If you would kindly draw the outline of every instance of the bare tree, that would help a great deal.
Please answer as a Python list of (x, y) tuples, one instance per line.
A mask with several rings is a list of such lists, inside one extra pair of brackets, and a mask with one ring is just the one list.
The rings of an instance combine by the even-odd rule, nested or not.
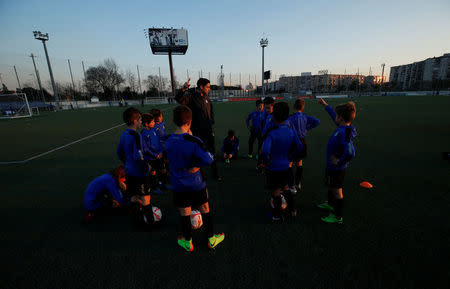
[(86, 72), (86, 78), (88, 89), (92, 92), (102, 90), (107, 97), (111, 97), (116, 89), (117, 86), (124, 82), (123, 76), (119, 73), (117, 65), (113, 59), (106, 59), (103, 63), (95, 67), (89, 67)]
[(138, 85), (137, 80), (135, 75), (131, 70), (127, 70), (125, 73), (125, 77), (126, 81), (132, 92), (136, 92)]
[(150, 90), (155, 89), (159, 91), (163, 91), (167, 88), (168, 82), (169, 82), (167, 78), (163, 77), (161, 77), (161, 82), (159, 76), (155, 75), (148, 75), (146, 79), (145, 78), (144, 83), (148, 90)]

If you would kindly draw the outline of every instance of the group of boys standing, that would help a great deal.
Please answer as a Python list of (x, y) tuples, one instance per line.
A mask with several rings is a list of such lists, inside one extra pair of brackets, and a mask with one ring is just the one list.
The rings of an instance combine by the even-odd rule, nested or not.
[[(210, 84), (207, 79), (200, 79), (197, 85), (198, 89), (190, 93), (185, 93), (190, 84), (185, 85), (176, 98), (181, 105), (175, 108), (173, 112), (173, 120), (177, 129), (167, 138), (161, 111), (152, 110), (153, 114), (141, 114), (136, 108), (129, 108), (123, 112), (123, 118), (128, 127), (121, 136), (117, 151), (120, 160), (124, 163), (126, 183), (125, 196), (130, 202), (133, 214), (138, 222), (151, 225), (155, 223), (151, 202), (151, 194), (160, 194), (157, 184), (166, 184), (166, 165), (169, 163), (171, 188), (173, 192), (173, 203), (180, 213), (181, 235), (176, 242), (187, 251), (193, 251), (194, 248), (191, 235), (192, 230), (190, 218), (192, 207), (199, 208), (208, 238), (208, 247), (214, 248), (223, 241), (225, 237), (223, 233), (215, 234), (208, 201), (209, 197), (203, 172), (199, 169), (204, 166), (211, 166), (213, 170), (213, 177), (219, 179), (213, 154), (215, 150), (214, 135), (212, 128), (214, 121), (214, 115), (208, 95)], [(142, 123), (144, 127), (142, 133), (137, 132)]]
[[(160, 189), (168, 189), (167, 166), (169, 166), (171, 189), (173, 193), (173, 203), (180, 213), (181, 234), (176, 243), (187, 251), (193, 251), (192, 230), (190, 216), (192, 207), (200, 209), (208, 238), (207, 243), (209, 248), (214, 248), (225, 239), (224, 233), (214, 234), (213, 218), (209, 206), (209, 194), (201, 167), (211, 166), (213, 178), (221, 182), (215, 162), (215, 142), (213, 129), (214, 113), (208, 94), (211, 86), (208, 79), (200, 78), (197, 83), (197, 89), (189, 91), (189, 80), (175, 97), (180, 104), (173, 110), (173, 119), (176, 129), (168, 138), (165, 133), (165, 127), (160, 110), (152, 110), (150, 114), (144, 114), (132, 107), (123, 111), (123, 119), (128, 127), (121, 136), (117, 151), (117, 155), (124, 165), (121, 172), (106, 174), (101, 177), (110, 182), (116, 181), (117, 186), (115, 196), (120, 204), (128, 203), (135, 218), (139, 222), (151, 225), (155, 222), (151, 202), (151, 194), (161, 194)], [(272, 195), (272, 219), (278, 223), (286, 216), (283, 211), (294, 218), (297, 214), (294, 195), (300, 188), (303, 174), (302, 159), (306, 157), (306, 132), (319, 125), (320, 121), (303, 113), (305, 103), (301, 98), (294, 103), (295, 113), (289, 117), (289, 105), (285, 102), (276, 103), (272, 97), (266, 97), (263, 102), (257, 101), (257, 109), (248, 116), (247, 123), (251, 132), (249, 142), (249, 157), (253, 158), (253, 142), (258, 139), (258, 168), (264, 168), (267, 185)], [(327, 147), (327, 167), (328, 201), (318, 205), (321, 209), (331, 210), (330, 216), (321, 219), (329, 223), (342, 223), (343, 196), (342, 191), (345, 169), (355, 153), (352, 141), (357, 132), (351, 124), (356, 114), (355, 104), (351, 102), (337, 106), (335, 111), (321, 98), (318, 102), (323, 105), (338, 127), (330, 138)], [(225, 159), (233, 157), (235, 152), (224, 154)], [(88, 188), (86, 195), (94, 195), (94, 189)], [(295, 178), (292, 167), (295, 163), (297, 167)], [(233, 134), (228, 137), (238, 144)], [(143, 123), (143, 131), (138, 132)], [(120, 190), (124, 191), (124, 196), (120, 195)], [(89, 187), (94, 187), (95, 180)]]
[[(302, 188), (303, 166), (303, 159), (307, 157), (306, 132), (321, 124), (319, 120), (304, 113), (305, 103), (304, 99), (297, 99), (294, 104), (294, 113), (289, 116), (289, 105), (285, 102), (276, 103), (272, 97), (266, 97), (264, 101), (256, 100), (256, 110), (249, 114), (246, 120), (247, 126), (250, 130), (248, 158), (253, 158), (253, 142), (258, 139), (258, 161), (257, 170), (265, 170), (266, 184), (272, 195), (272, 219), (277, 222), (288, 216), (296, 217), (297, 213), (294, 196)], [(327, 223), (342, 223), (343, 199), (343, 185), (346, 167), (355, 154), (353, 139), (356, 135), (356, 130), (351, 124), (356, 115), (356, 108), (354, 102), (349, 102), (337, 106), (335, 110), (321, 98), (318, 103), (322, 105), (338, 127), (331, 136), (327, 145), (327, 161), (325, 181), (328, 186), (328, 192), (327, 201), (317, 205), (319, 208), (330, 211), (329, 215), (321, 219)], [(294, 164), (297, 168), (294, 176)]]

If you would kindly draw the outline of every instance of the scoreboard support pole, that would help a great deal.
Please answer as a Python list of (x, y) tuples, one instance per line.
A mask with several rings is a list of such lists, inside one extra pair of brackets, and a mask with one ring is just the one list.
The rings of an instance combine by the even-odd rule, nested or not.
[(170, 50), (168, 54), (169, 58), (170, 74), (171, 78), (172, 94), (174, 98), (175, 96), (175, 82), (173, 70), (172, 53)]

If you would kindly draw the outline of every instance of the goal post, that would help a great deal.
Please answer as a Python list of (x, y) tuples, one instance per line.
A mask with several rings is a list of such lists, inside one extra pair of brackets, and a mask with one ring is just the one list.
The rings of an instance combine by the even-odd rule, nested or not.
[(14, 118), (31, 117), (33, 114), (30, 107), (27, 97), (25, 93), (19, 93), (15, 94), (0, 94), (0, 119), (9, 118)]

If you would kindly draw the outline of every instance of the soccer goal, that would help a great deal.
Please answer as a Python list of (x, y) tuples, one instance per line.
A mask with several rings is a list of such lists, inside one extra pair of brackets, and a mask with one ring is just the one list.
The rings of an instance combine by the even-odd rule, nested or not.
[(19, 93), (17, 94), (0, 94), (0, 111), (1, 113), (0, 118), (12, 118), (31, 117), (32, 113), (25, 93)]

